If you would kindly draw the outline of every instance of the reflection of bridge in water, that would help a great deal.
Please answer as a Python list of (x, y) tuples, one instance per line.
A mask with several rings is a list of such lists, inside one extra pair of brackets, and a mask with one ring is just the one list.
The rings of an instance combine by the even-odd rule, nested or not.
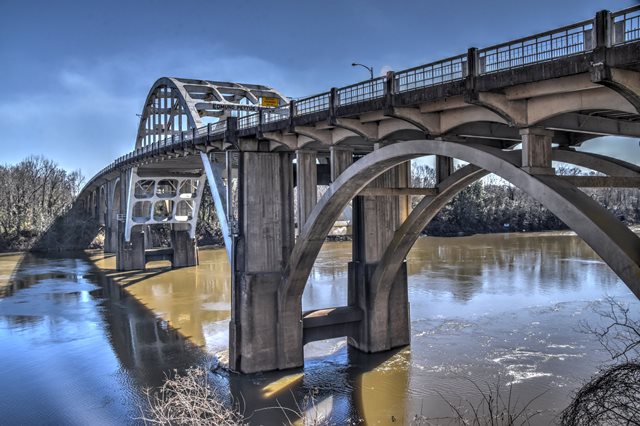
[[(640, 239), (578, 187), (639, 186), (640, 167), (613, 158), (576, 151), (573, 147), (601, 135), (640, 136), (640, 6), (617, 12), (599, 11), (594, 19), (484, 49), (473, 48), (464, 54), (294, 101), (265, 86), (173, 78), (160, 78), (151, 89), (144, 106), (134, 151), (116, 160), (91, 179), (80, 195), (81, 202), (106, 226), (105, 250), (115, 252), (119, 270), (143, 269), (148, 259), (170, 259), (174, 267), (196, 265), (195, 223), (205, 181), (211, 188), (232, 268), (232, 315), (230, 325), (230, 365), (235, 370), (248, 372), (297, 367), (303, 364), (303, 344), (315, 340), (349, 335), (351, 345), (366, 352), (379, 352), (410, 343), (405, 256), (429, 220), (460, 190), (488, 173), (495, 173), (522, 189), (559, 217), (593, 248), (636, 295), (640, 297)], [(319, 249), (337, 217), (353, 199), (353, 258), (349, 266), (348, 305), (302, 313), (301, 296)], [(408, 160), (426, 155), (436, 155), (436, 185), (432, 188), (410, 188)], [(551, 160), (570, 163), (600, 172), (603, 176), (567, 177), (555, 175)], [(171, 225), (171, 249), (153, 249), (148, 227), (159, 224)], [(412, 193), (426, 196), (410, 213), (408, 198)], [(331, 184), (325, 195), (317, 200), (317, 184)], [(470, 163), (454, 172), (453, 158)], [(294, 211), (294, 189), (299, 203)]]

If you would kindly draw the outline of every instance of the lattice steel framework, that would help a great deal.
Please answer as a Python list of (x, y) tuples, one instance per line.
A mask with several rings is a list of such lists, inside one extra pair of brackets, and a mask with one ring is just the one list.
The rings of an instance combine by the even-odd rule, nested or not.
[(196, 222), (205, 180), (205, 177), (158, 176), (154, 177), (142, 177), (138, 175), (136, 167), (130, 170), (131, 175), (128, 192), (128, 201), (126, 215), (125, 240), (130, 241), (132, 228), (137, 225), (176, 224), (190, 224), (189, 233), (191, 238), (195, 237)]
[(156, 81), (148, 94), (142, 113), (135, 145), (136, 149), (176, 136), (189, 129), (201, 127), (208, 122), (213, 122), (223, 120), (229, 116), (243, 116), (250, 112), (254, 112), (264, 108), (271, 108), (276, 105), (264, 106), (266, 97), (277, 101), (278, 106), (282, 106), (288, 103), (288, 99), (274, 89), (261, 85), (165, 77)]

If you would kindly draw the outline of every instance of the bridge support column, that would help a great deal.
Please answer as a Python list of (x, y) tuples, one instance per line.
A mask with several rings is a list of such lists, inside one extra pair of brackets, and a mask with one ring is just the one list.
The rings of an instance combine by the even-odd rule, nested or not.
[(120, 180), (118, 179), (109, 182), (108, 190), (107, 211), (108, 222), (105, 231), (105, 246), (104, 250), (111, 253), (115, 253), (117, 252), (119, 233), (118, 217), (121, 210), (121, 193), (119, 184)]
[(171, 245), (173, 249), (173, 257), (172, 268), (194, 266), (198, 264), (198, 250), (195, 238), (191, 238), (188, 224), (173, 224), (171, 232)]
[(97, 218), (96, 217), (96, 198), (95, 191), (96, 190), (92, 191), (89, 197), (89, 209), (88, 211), (93, 219)]
[(435, 169), (435, 173), (436, 183), (437, 184), (443, 181), (453, 173), (453, 158), (439, 155), (436, 155)]
[(338, 146), (331, 146), (330, 151), (330, 162), (331, 178), (331, 182), (335, 181), (340, 174), (353, 163), (353, 152), (351, 148)]
[[(123, 221), (117, 221), (118, 235), (118, 240), (116, 256), (116, 269), (120, 271), (137, 270), (144, 269), (146, 261), (145, 256), (145, 241), (144, 237), (143, 226), (139, 225), (132, 228), (130, 241), (125, 241), (125, 235), (126, 223)], [(119, 213), (122, 216), (126, 215), (128, 207), (128, 192), (132, 171), (121, 172), (120, 178)]]
[(97, 199), (98, 204), (97, 209), (97, 214), (98, 224), (104, 226), (106, 223), (105, 213), (106, 209), (106, 185), (100, 187), (97, 191), (98, 196)]
[[(349, 339), (349, 344), (365, 352), (377, 352), (409, 344), (410, 338), (409, 313), (406, 266), (402, 267), (395, 278), (387, 300), (378, 300), (383, 296), (371, 283), (371, 277), (386, 248), (393, 238), (396, 230), (408, 215), (408, 196), (357, 196), (353, 202), (353, 260), (349, 265), (349, 305), (359, 307), (364, 314), (358, 336)], [(378, 187), (408, 187), (408, 162), (395, 167), (372, 182), (369, 186)]]
[(298, 232), (303, 226), (317, 202), (317, 168), (316, 163), (317, 155), (315, 151), (299, 150), (296, 153), (297, 175), (298, 214), (297, 216)]
[(522, 137), (522, 169), (531, 174), (548, 174), (552, 175), (556, 173), (552, 167), (552, 143), (553, 131), (535, 127), (521, 129), (520, 134)]
[[(131, 238), (129, 242), (125, 241), (124, 236), (124, 231), (119, 233), (119, 238), (116, 256), (116, 266), (118, 271), (140, 270), (144, 270), (146, 261), (145, 254), (145, 234), (142, 226), (136, 226), (131, 231)], [(121, 226), (119, 221), (119, 223), (119, 229)]]
[(238, 235), (234, 245), (233, 266), (232, 307), (230, 326), (229, 362), (231, 369), (245, 373), (297, 367), (303, 365), (302, 342), (302, 322), (300, 301), (281, 301), (278, 297), (278, 288), (283, 278), (283, 269), (290, 256), (294, 243), (293, 182), (292, 154), (287, 152), (241, 152), (239, 156), (239, 194)]
[(104, 244), (103, 248), (104, 252), (113, 252), (113, 248), (114, 242), (113, 238), (114, 234), (113, 227), (113, 222), (112, 218), (114, 214), (113, 209), (113, 199), (112, 195), (114, 182), (109, 180), (105, 185), (105, 194), (106, 198), (105, 209)]

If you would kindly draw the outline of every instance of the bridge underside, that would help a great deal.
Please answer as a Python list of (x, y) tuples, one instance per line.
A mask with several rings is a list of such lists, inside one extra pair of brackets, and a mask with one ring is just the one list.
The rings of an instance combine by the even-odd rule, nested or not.
[[(603, 26), (607, 16), (601, 12), (593, 22), (594, 43), (583, 52), (530, 64), (490, 70), (488, 50), (471, 49), (467, 55), (342, 88), (291, 103), (267, 87), (177, 79), (161, 79), (154, 86), (145, 106), (135, 152), (119, 159), (92, 180), (81, 196), (87, 208), (105, 224), (105, 250), (116, 252), (119, 270), (142, 269), (149, 260), (169, 259), (174, 267), (197, 265), (196, 222), (205, 185), (210, 189), (232, 269), (232, 300), (230, 328), (230, 365), (236, 371), (253, 372), (302, 366), (305, 342), (347, 335), (350, 345), (370, 353), (410, 344), (406, 259), (409, 249), (435, 214), (461, 190), (490, 172), (502, 177), (540, 202), (586, 241), (639, 298), (640, 294), (640, 238), (578, 188), (585, 187), (640, 187), (640, 168), (635, 164), (575, 150), (585, 141), (605, 135), (640, 137), (640, 42), (611, 44), (621, 35), (602, 36), (607, 31), (619, 31), (621, 25)], [(353, 253), (348, 268), (348, 305), (302, 312), (302, 294), (317, 255), (331, 227), (350, 203), (352, 209)], [(436, 182), (433, 188), (411, 188), (409, 160), (426, 155), (435, 155)], [(551, 161), (571, 163), (600, 173), (592, 176), (557, 176)], [(236, 95), (254, 103), (256, 114), (231, 114), (226, 103)], [(148, 230), (161, 227), (170, 234), (171, 247), (157, 247)], [(461, 65), (459, 78), (452, 74), (433, 83), (433, 70)], [(269, 110), (258, 105), (259, 96), (278, 98)], [(410, 209), (409, 195), (424, 195), (417, 207)], [(453, 158), (470, 163), (455, 171)], [(212, 124), (201, 120), (214, 116), (225, 118)], [(181, 115), (187, 116), (186, 133), (181, 131)], [(320, 200), (318, 185), (330, 185)]]

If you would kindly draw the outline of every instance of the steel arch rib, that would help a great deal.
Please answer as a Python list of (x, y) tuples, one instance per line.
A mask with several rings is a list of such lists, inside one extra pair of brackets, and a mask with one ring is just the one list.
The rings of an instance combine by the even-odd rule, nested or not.
[(311, 269), (325, 238), (334, 222), (346, 204), (372, 180), (385, 171), (402, 162), (425, 155), (442, 155), (460, 159), (500, 176), (526, 192), (556, 215), (594, 249), (627, 285), (636, 296), (640, 298), (640, 239), (631, 231), (596, 202), (572, 185), (555, 176), (530, 175), (519, 168), (519, 160), (511, 153), (488, 147), (433, 140), (414, 140), (387, 146), (373, 152), (352, 165), (340, 175), (314, 209), (303, 229), (290, 258), (279, 293), (280, 302), (284, 309), (289, 303), (298, 304)]
[(155, 82), (150, 89), (145, 101), (139, 124), (135, 147), (136, 149), (141, 147), (141, 142), (144, 137), (145, 127), (145, 123), (149, 115), (149, 108), (151, 101), (157, 90), (161, 87), (167, 87), (172, 89), (175, 93), (187, 117), (189, 127), (200, 127), (202, 124), (200, 117), (196, 109), (187, 101), (186, 90), (182, 87), (183, 85), (174, 78), (166, 77), (162, 77)]

